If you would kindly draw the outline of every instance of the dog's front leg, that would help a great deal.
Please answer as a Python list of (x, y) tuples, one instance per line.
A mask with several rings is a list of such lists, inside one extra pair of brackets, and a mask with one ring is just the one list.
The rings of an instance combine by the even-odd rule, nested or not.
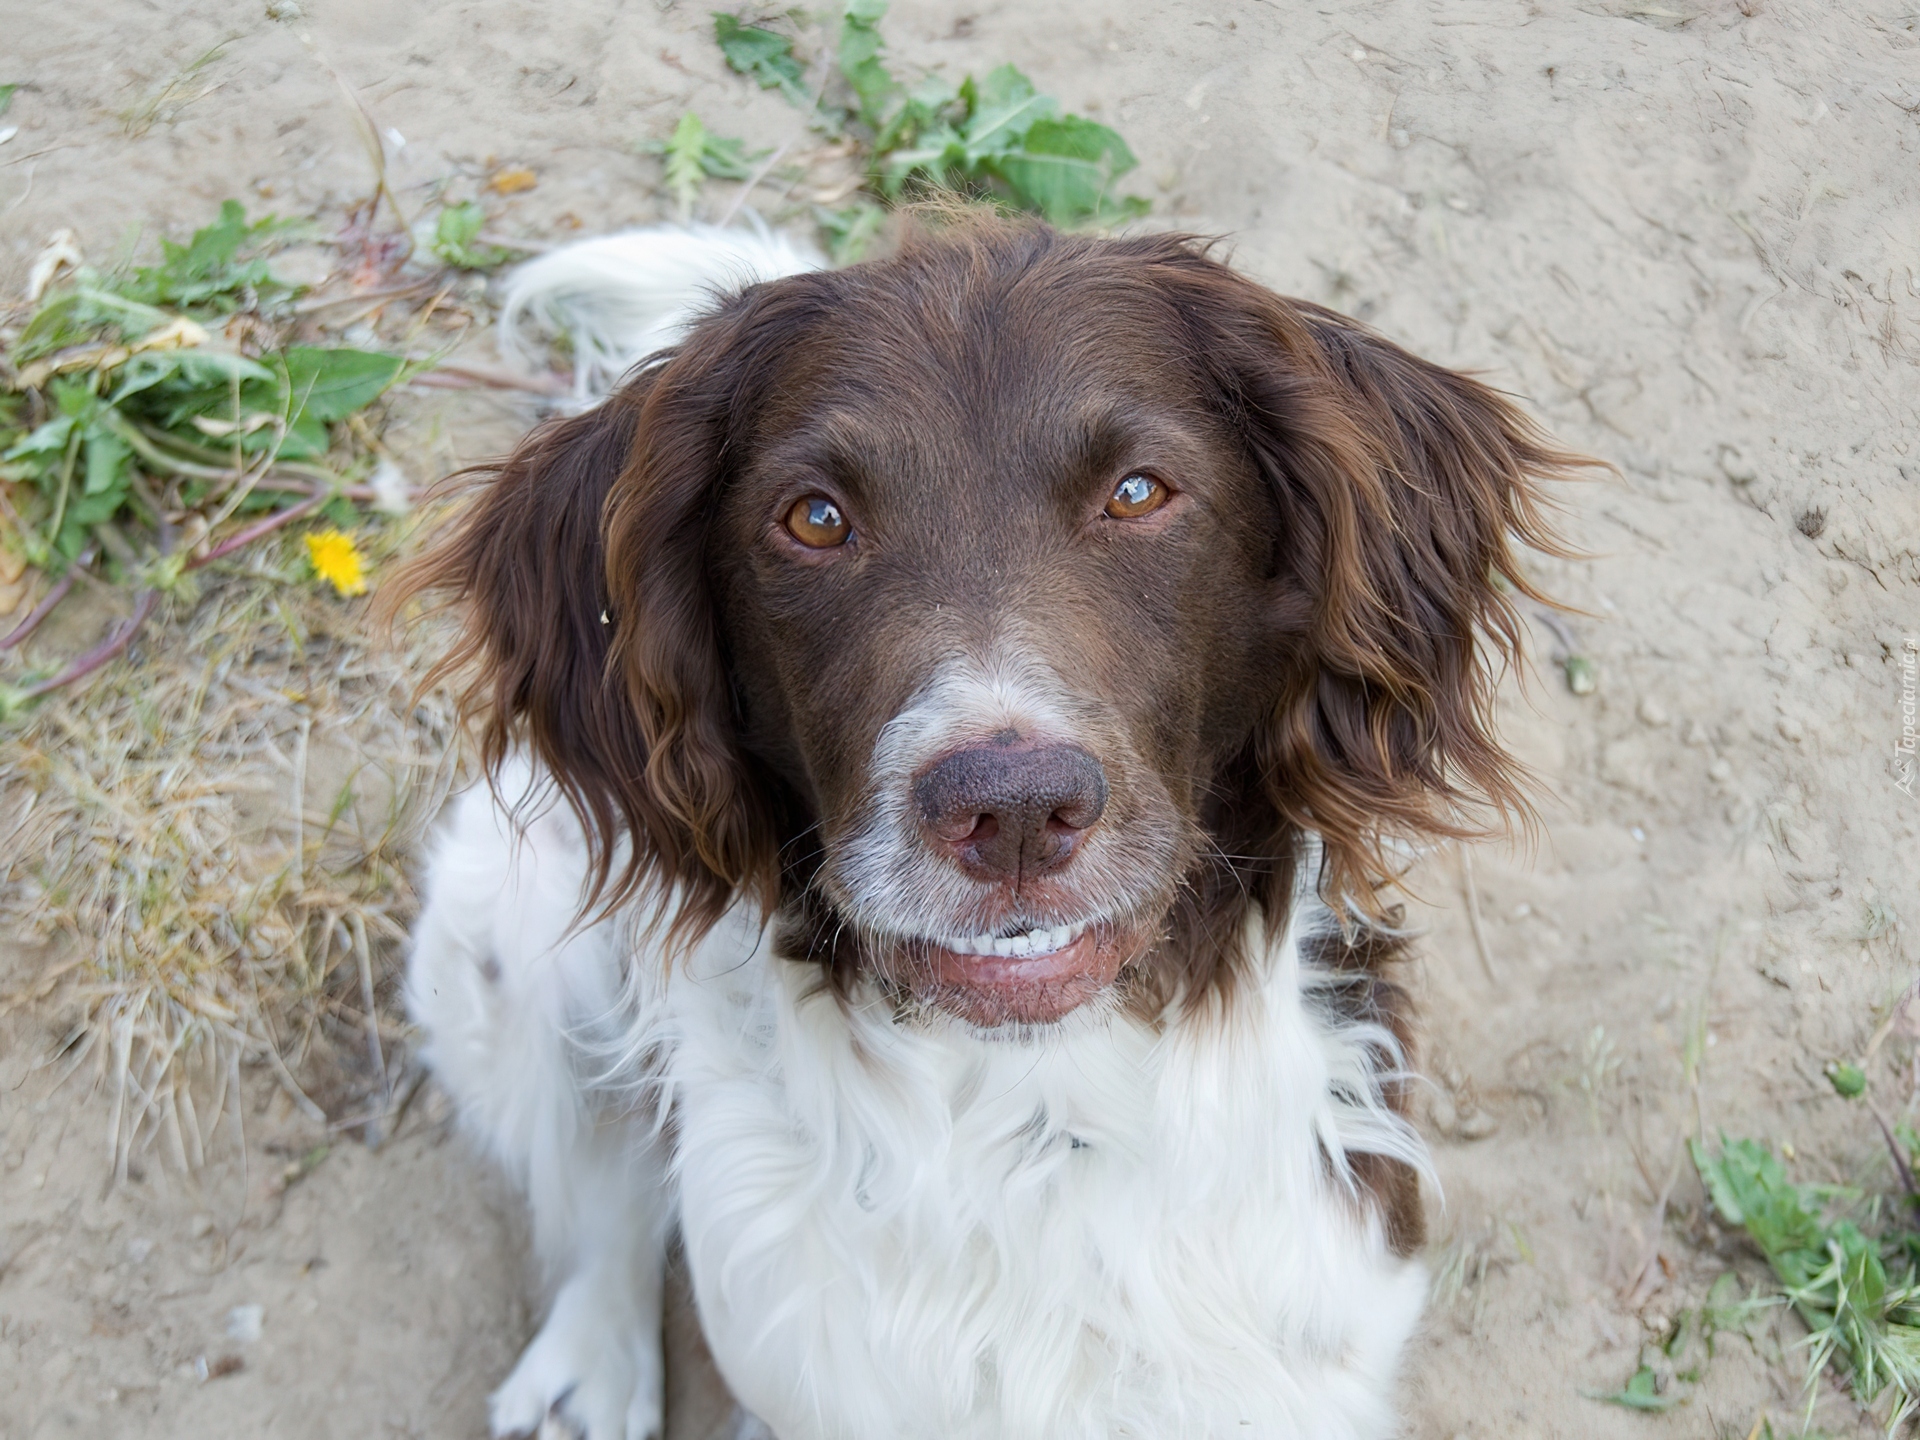
[(662, 1290), (669, 1205), (661, 1154), (638, 1122), (607, 1122), (580, 1136), (554, 1172), (530, 1177), (536, 1235), (542, 1251), (559, 1261), (563, 1278), (543, 1326), (490, 1402), (494, 1435), (532, 1434), (552, 1416), (568, 1425), (584, 1440), (653, 1440), (663, 1429)]
[[(578, 827), (563, 807), (549, 806), (520, 824), (482, 785), (462, 797), (429, 865), (408, 978), (408, 1006), (424, 1033), (432, 1071), (458, 1106), (463, 1124), (528, 1192), (539, 1259), (560, 1282), (546, 1322), (490, 1404), (495, 1435), (537, 1432), (552, 1418), (587, 1440), (645, 1440), (660, 1433), (662, 1409), (661, 1294), (665, 1239), (672, 1207), (664, 1142), (644, 1076), (628, 1073), (595, 1050), (587, 1038), (617, 1007), (623, 958), (632, 953), (626, 929), (617, 919), (578, 925), (587, 854)], [(530, 773), (521, 761), (500, 779), (507, 797), (535, 791)]]

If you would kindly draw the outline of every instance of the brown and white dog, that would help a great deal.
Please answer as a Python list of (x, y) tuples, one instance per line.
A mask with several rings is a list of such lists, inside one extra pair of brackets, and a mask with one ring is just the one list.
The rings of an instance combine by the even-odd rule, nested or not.
[(594, 1440), (638, 1440), (659, 1430), (662, 1249), (678, 1227), (708, 1344), (739, 1401), (780, 1438), (1382, 1436), (1393, 1430), (1393, 1367), (1422, 1304), (1420, 1144), (1402, 1115), (1408, 1018), (1373, 899), (1399, 842), (1464, 833), (1476, 808), (1517, 809), (1517, 771), (1492, 730), (1493, 682), (1518, 645), (1516, 545), (1553, 549), (1537, 485), (1573, 463), (1491, 389), (1415, 358), (1334, 312), (1267, 292), (1181, 237), (1093, 239), (975, 218), (913, 233), (890, 259), (762, 282), (722, 300), (599, 406), (531, 434), (402, 588), (455, 599), (494, 786), (469, 793), (432, 862), (408, 988), (437, 1072), (473, 1129), (529, 1189), (538, 1243), (561, 1279), (548, 1321), (492, 1402), (499, 1434), (564, 1422)]

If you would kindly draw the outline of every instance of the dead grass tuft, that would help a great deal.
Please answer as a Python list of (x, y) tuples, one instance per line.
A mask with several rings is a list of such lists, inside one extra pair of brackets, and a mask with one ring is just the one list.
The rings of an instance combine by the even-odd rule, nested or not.
[[(405, 863), (459, 774), (461, 749), (446, 696), (411, 697), (435, 634), (416, 626), (407, 649), (377, 650), (365, 635), (365, 602), (344, 602), (313, 587), (290, 540), (249, 556), (245, 567), (211, 578), (192, 608), (77, 693), (53, 695), (7, 738), (0, 760), (0, 917), (52, 944), (58, 962), (0, 1008), (50, 999), (66, 1002), (72, 1025), (58, 1060), (69, 1074), (85, 1070), (112, 1099), (106, 1144), (118, 1177), (136, 1154), (156, 1146), (183, 1169), (198, 1169), (225, 1122), (238, 1128), (240, 1067), (267, 1065), (311, 1120), (336, 1122), (352, 1108), (377, 1113), (404, 1065), (404, 1033), (392, 1016), (398, 949), (415, 902)], [(388, 552), (398, 543), (397, 526), (374, 540)]]

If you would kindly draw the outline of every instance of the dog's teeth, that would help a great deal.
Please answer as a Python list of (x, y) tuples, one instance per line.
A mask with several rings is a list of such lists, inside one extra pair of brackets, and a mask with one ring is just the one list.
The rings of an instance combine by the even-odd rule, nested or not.
[(949, 937), (933, 942), (953, 954), (1025, 958), (1054, 953), (1064, 948), (1085, 932), (1086, 926), (1063, 926), (1053, 928), (1037, 927), (1018, 935), (1005, 937), (989, 934)]

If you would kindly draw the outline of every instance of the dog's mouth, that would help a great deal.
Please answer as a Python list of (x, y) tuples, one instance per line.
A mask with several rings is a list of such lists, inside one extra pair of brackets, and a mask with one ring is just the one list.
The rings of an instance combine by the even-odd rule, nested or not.
[(1130, 936), (1109, 923), (1087, 923), (1034, 928), (1010, 935), (990, 934), (922, 938), (894, 944), (895, 963), (886, 965), (893, 979), (911, 992), (918, 1001), (982, 1028), (1054, 1024), (1102, 994), (1115, 982), (1131, 951)]

